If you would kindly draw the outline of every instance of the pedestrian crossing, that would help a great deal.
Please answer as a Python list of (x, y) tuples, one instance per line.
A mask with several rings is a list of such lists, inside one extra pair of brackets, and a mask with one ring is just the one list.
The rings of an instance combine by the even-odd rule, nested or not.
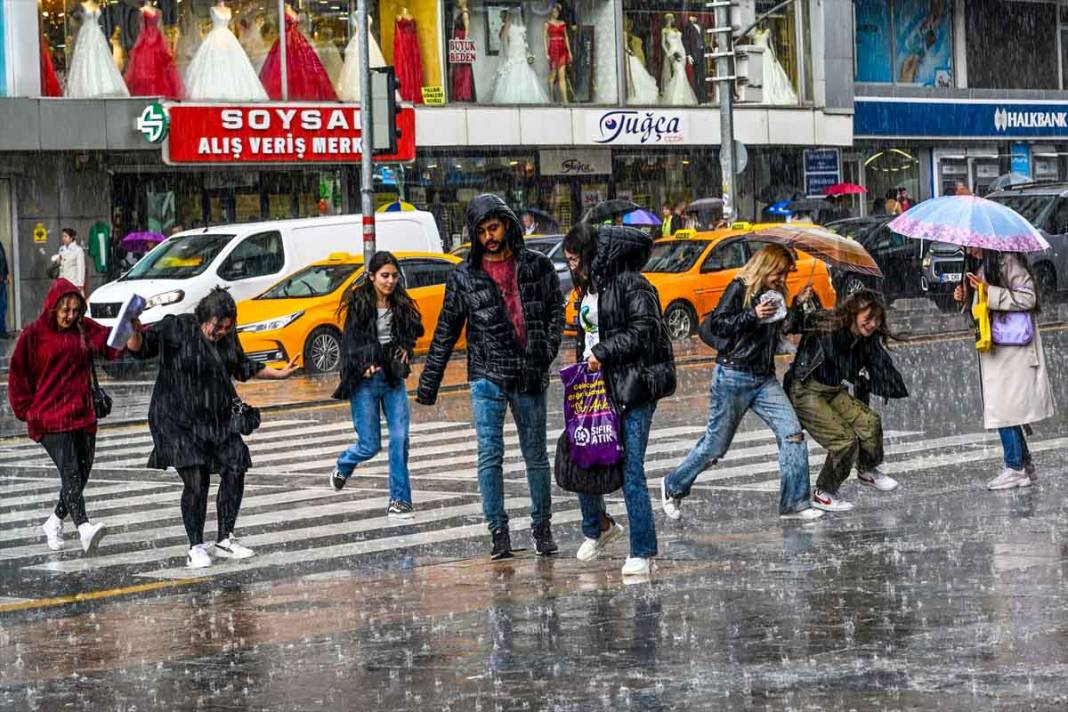
[[(258, 554), (243, 561), (220, 561), (208, 569), (190, 570), (183, 566), (188, 545), (179, 510), (180, 484), (176, 475), (145, 470), (152, 441), (146, 429), (105, 431), (98, 436), (95, 476), (85, 493), (90, 517), (107, 525), (109, 533), (94, 557), (83, 557), (69, 522), (64, 552), (48, 552), (38, 527), (53, 508), (59, 485), (53, 467), (39, 445), (23, 440), (0, 443), (0, 500), (0, 571), (14, 571), (47, 587), (86, 574), (112, 580), (176, 580), (197, 577), (283, 575), (285, 570), (311, 573), (319, 566), (338, 566), (357, 557), (487, 537), (477, 487), (477, 447), (470, 422), (443, 420), (411, 425), (410, 462), (416, 519), (409, 521), (385, 518), (388, 470), (387, 449), (359, 469), (342, 492), (332, 491), (327, 478), (337, 455), (355, 439), (350, 421), (321, 421), (311, 417), (270, 420), (248, 440), (255, 468), (248, 473), (237, 535)], [(886, 431), (887, 474), (906, 475), (939, 467), (999, 458), (996, 436), (984, 432), (930, 437), (915, 429)], [(738, 433), (728, 457), (701, 475), (695, 490), (773, 492), (778, 490), (777, 446), (771, 433), (762, 428)], [(659, 479), (673, 469), (704, 431), (703, 425), (666, 424), (651, 430), (645, 466), (654, 498), (658, 497)], [(525, 469), (513, 424), (505, 425), (506, 506), (512, 518), (513, 542), (522, 546), (528, 525)], [(558, 534), (581, 520), (575, 496), (554, 490), (553, 522)], [(1068, 448), (1068, 437), (1031, 442), (1034, 453)], [(810, 463), (814, 477), (826, 454), (810, 441)], [(214, 539), (214, 504), (210, 504), (205, 539)], [(545, 446), (551, 462), (557, 433), (550, 432)], [(21, 597), (25, 591), (0, 589), (0, 596)], [(611, 510), (624, 515), (619, 494)]]

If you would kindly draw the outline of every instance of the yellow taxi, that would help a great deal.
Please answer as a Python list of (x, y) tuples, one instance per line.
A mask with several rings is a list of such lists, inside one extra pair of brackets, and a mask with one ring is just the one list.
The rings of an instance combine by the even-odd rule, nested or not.
[[(765, 245), (754, 232), (759, 226), (736, 224), (730, 228), (706, 232), (681, 230), (672, 237), (662, 238), (654, 242), (650, 258), (643, 270), (644, 275), (658, 291), (666, 325), (672, 339), (683, 339), (695, 332), (701, 318), (715, 308), (727, 287), (751, 256)], [(791, 299), (810, 279), (824, 307), (832, 307), (837, 301), (826, 264), (803, 252), (798, 252), (797, 268), (788, 276), (788, 287)], [(574, 298), (568, 298), (566, 324), (575, 324)]]
[[(238, 337), (245, 352), (250, 358), (276, 366), (284, 365), (294, 354), (303, 354), (302, 367), (313, 373), (337, 370), (341, 355), (341, 336), (346, 314), (341, 302), (347, 288), (363, 276), (363, 256), (346, 253), (335, 253), (290, 275), (261, 294), (238, 304)], [(437, 253), (397, 252), (405, 287), (421, 312), (425, 334), (416, 344), (416, 353), (427, 352), (442, 307), (445, 283), (449, 273), (461, 260), (454, 256)]]

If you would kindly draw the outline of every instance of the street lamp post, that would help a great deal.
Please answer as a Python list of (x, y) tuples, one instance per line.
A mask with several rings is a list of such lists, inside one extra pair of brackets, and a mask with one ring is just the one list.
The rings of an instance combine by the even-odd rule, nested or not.
[(713, 54), (716, 66), (715, 79), (719, 96), (721, 138), (720, 151), (722, 178), (723, 216), (729, 222), (734, 216), (734, 204), (737, 194), (737, 177), (733, 122), (733, 89), (735, 77), (733, 73), (733, 28), (731, 22), (731, 14), (732, 0), (714, 0), (706, 5), (714, 8), (715, 26), (712, 31), (715, 35), (715, 50)]
[(369, 33), (367, 0), (357, 0), (357, 32), (359, 39), (358, 65), (360, 78), (361, 161), (361, 205), (363, 250), (365, 270), (376, 250), (376, 238), (374, 204), (373, 167), (373, 135), (371, 70), (369, 64)]

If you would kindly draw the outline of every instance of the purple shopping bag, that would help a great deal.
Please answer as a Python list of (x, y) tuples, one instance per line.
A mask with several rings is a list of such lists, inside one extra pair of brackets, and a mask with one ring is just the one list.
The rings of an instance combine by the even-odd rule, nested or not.
[(565, 428), (570, 446), (571, 460), (580, 468), (606, 467), (619, 462), (623, 456), (618, 415), (609, 401), (602, 371), (590, 372), (585, 363), (578, 363), (562, 369), (560, 373), (564, 386), (564, 406)]

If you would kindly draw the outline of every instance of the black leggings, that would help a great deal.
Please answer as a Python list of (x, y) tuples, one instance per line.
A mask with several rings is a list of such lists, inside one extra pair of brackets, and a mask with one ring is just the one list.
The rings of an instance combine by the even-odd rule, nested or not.
[(40, 442), (59, 470), (61, 481), (61, 491), (54, 513), (61, 521), (69, 515), (76, 526), (88, 522), (83, 494), (84, 489), (88, 481), (95, 454), (95, 434), (84, 430), (45, 434)]
[[(207, 503), (210, 484), (209, 468), (203, 467), (179, 468), (178, 472), (184, 482), (184, 487), (181, 499), (181, 508), (184, 525), (192, 547), (203, 543), (203, 534), (207, 511)], [(217, 496), (218, 542), (227, 539), (233, 532), (243, 495), (244, 472), (237, 473), (224, 469), (220, 474), (220, 485)]]

